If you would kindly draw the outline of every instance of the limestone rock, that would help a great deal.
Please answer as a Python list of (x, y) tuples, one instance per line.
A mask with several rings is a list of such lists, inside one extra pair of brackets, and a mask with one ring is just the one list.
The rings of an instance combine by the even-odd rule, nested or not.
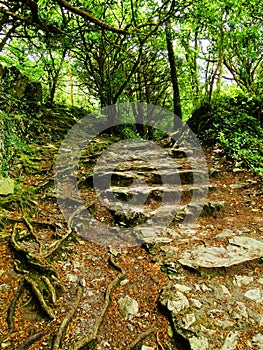
[(189, 338), (189, 342), (190, 344), (191, 350), (206, 350), (210, 347), (209, 346), (207, 338), (203, 337), (194, 337), (196, 336)]
[(252, 339), (253, 343), (258, 346), (258, 350), (263, 350), (263, 334), (259, 333), (255, 335)]
[(209, 247), (199, 246), (194, 249), (190, 251), (185, 251), (181, 256), (178, 261), (184, 266), (196, 269), (201, 268), (214, 268), (227, 267), (239, 264), (244, 262), (261, 258), (263, 255), (263, 243), (251, 238), (244, 236), (237, 236), (229, 240), (229, 244), (226, 248), (222, 247)]
[(130, 297), (131, 296), (126, 295), (125, 297), (119, 299), (118, 302), (123, 313), (126, 319), (131, 319), (138, 314), (139, 309), (138, 302)]
[(148, 346), (142, 345), (141, 350), (156, 350), (152, 347), (150, 347)]
[(173, 313), (173, 315), (177, 315), (181, 311), (190, 306), (188, 299), (186, 297), (182, 292), (178, 291), (177, 291), (172, 300), (168, 300), (167, 303), (167, 309)]
[(239, 333), (237, 332), (232, 332), (230, 333), (229, 333), (225, 340), (223, 347), (222, 346), (221, 350), (235, 350), (237, 345), (238, 337)]
[(259, 288), (255, 289), (252, 289), (247, 291), (244, 295), (246, 297), (257, 302), (263, 302), (263, 291)]

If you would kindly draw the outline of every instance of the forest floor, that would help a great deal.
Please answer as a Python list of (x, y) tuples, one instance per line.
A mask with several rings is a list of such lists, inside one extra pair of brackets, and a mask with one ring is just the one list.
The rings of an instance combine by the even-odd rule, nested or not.
[[(62, 237), (69, 228), (58, 207), (53, 189), (53, 172), (54, 158), (57, 148), (47, 144), (37, 151), (39, 155), (35, 162), (38, 165), (34, 171), (27, 174), (17, 171), (17, 175), (23, 185), (19, 195), (1, 198), (1, 214), (4, 225), (0, 238), (0, 337), (2, 349), (81, 349), (81, 344), (90, 343), (88, 349), (137, 349), (141, 349), (142, 344), (154, 349), (178, 349), (178, 343), (174, 340), (169, 318), (159, 303), (160, 292), (171, 277), (161, 269), (161, 262), (148, 253), (144, 246), (139, 245), (118, 249), (96, 244), (76, 234), (69, 235), (48, 261), (55, 267), (60, 280), (60, 285), (53, 296), (53, 319), (48, 317), (39, 306), (34, 295), (34, 288), (28, 283), (19, 289), (23, 279), (27, 274), (21, 258), (10, 242), (14, 230), (19, 231), (19, 242), (25, 247), (27, 243), (25, 232), (32, 230), (38, 239), (31, 251), (37, 252), (37, 242), (43, 249), (51, 245), (55, 235)], [(262, 239), (263, 227), (263, 196), (262, 179), (252, 174), (249, 170), (239, 169), (216, 149), (209, 149), (205, 151), (211, 176), (209, 181), (215, 190), (208, 193), (207, 201), (223, 201), (225, 205), (223, 210), (212, 216), (198, 218), (195, 227), (195, 235), (201, 234), (204, 245), (213, 246), (225, 245), (226, 238), (216, 238), (225, 229), (248, 229), (252, 238)], [(121, 310), (120, 300), (127, 295), (138, 303), (138, 310), (125, 316)], [(191, 249), (200, 244), (200, 239), (191, 240), (186, 236), (180, 250)], [(263, 265), (253, 261), (254, 276), (262, 277)], [(86, 193), (85, 203), (90, 205), (94, 200), (95, 192)], [(102, 208), (100, 212), (106, 223), (111, 221), (110, 213)], [(238, 349), (249, 349), (240, 345), (246, 340), (241, 338)], [(56, 335), (60, 328), (61, 334), (60, 342)], [(89, 340), (96, 338), (96, 345)], [(240, 266), (239, 274), (245, 266)]]

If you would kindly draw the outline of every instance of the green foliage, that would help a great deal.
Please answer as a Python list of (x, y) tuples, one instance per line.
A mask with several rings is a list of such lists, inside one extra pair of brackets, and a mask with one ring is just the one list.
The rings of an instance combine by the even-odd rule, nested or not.
[(14, 123), (7, 113), (0, 111), (0, 126), (1, 126), (0, 130), (1, 152), (1, 156), (0, 161), (1, 159), (0, 170), (0, 175), (7, 176), (10, 168), (11, 162), (16, 152), (25, 150), (28, 147), (25, 142), (23, 142), (17, 133), (15, 127)]
[(189, 127), (196, 133), (201, 142), (205, 145), (211, 146), (216, 144), (223, 148), (227, 155), (236, 160), (243, 162), (244, 165), (252, 169), (256, 172), (263, 172), (263, 130), (259, 122), (256, 118), (257, 112), (257, 100), (253, 99), (245, 99), (244, 95), (240, 95), (235, 98), (224, 97), (216, 101), (210, 105), (204, 105), (195, 111), (188, 122)]

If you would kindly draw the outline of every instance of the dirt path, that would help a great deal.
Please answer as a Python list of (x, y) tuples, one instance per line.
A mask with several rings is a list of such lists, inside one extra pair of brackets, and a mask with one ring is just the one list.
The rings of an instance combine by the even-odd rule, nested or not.
[[(240, 235), (246, 235), (262, 243), (263, 219), (262, 181), (248, 171), (238, 169), (224, 158), (218, 150), (207, 150), (207, 159), (210, 171), (210, 189), (206, 203), (224, 202), (223, 209), (209, 212), (209, 216), (200, 217), (194, 226), (185, 228), (184, 233), (178, 236), (178, 222), (171, 223), (165, 239), (140, 245), (111, 247), (86, 240), (84, 235), (71, 233), (65, 236), (69, 229), (58, 207), (53, 189), (53, 156), (56, 149), (51, 149), (41, 161), (40, 170), (33, 175), (22, 175), (25, 186), (21, 197), (12, 199), (4, 198), (1, 211), (3, 228), (0, 238), (1, 260), (0, 269), (0, 336), (2, 349), (135, 349), (196, 349), (203, 343), (192, 341), (187, 329), (199, 339), (195, 329), (191, 330), (190, 326), (183, 332), (174, 320), (174, 309), (167, 307), (175, 284), (183, 281), (184, 286), (202, 285), (207, 275), (178, 263), (183, 253), (201, 246), (208, 247), (227, 247), (231, 238)], [(44, 279), (48, 295), (43, 288), (43, 295), (47, 300), (47, 306), (52, 309), (54, 318), (44, 312), (39, 306), (33, 284), (28, 283), (25, 261), (9, 242), (15, 229), (17, 232), (17, 242), (36, 254), (41, 246), (43, 252), (47, 251), (53, 242), (65, 238), (56, 251), (47, 259), (47, 263), (54, 267), (59, 281), (53, 283), (55, 276), (45, 267), (44, 275), (56, 286), (55, 292)], [(260, 328), (263, 324), (262, 317), (251, 316), (243, 319), (235, 349), (261, 349), (259, 343), (253, 337), (260, 335)], [(262, 279), (263, 266), (258, 257), (241, 264), (234, 264), (233, 271), (227, 270), (227, 276), (251, 276), (254, 281)], [(82, 197), (87, 205), (93, 207), (93, 216), (102, 219), (108, 225), (114, 225), (114, 218), (111, 212), (97, 202), (94, 191), (84, 186)], [(220, 330), (218, 325), (218, 343), (206, 346), (205, 340), (203, 349), (212, 349), (219, 345), (223, 348), (226, 337), (234, 326)], [(257, 310), (257, 315), (262, 315), (263, 287), (257, 288), (261, 294), (257, 300), (247, 298), (253, 304), (246, 306)], [(83, 162), (79, 177), (90, 170), (91, 164)], [(220, 282), (221, 273), (213, 273), (219, 280), (213, 283), (224, 284), (225, 279)], [(31, 229), (37, 240), (27, 239)], [(43, 266), (38, 266), (38, 271), (42, 272)], [(239, 295), (233, 296), (230, 288), (231, 297), (239, 298)], [(237, 302), (244, 301), (242, 296)], [(211, 275), (207, 278), (211, 283)], [(202, 281), (198, 280), (201, 275)]]

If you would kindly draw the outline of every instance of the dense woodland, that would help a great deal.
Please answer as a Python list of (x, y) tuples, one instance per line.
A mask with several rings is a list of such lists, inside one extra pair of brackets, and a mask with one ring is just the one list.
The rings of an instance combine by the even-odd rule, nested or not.
[[(0, 42), (2, 69), (2, 99), (17, 89), (19, 84), (9, 82), (13, 73), (4, 74), (3, 67), (17, 67), (21, 73), (27, 76), (30, 82), (41, 83), (41, 105), (50, 106), (56, 104), (80, 107), (89, 112), (95, 108), (123, 102), (141, 102), (157, 105), (172, 111), (186, 122), (193, 114), (195, 118), (188, 123), (198, 135), (209, 144), (220, 144), (235, 157), (245, 158), (245, 162), (257, 171), (261, 169), (260, 158), (262, 147), (260, 122), (262, 126), (263, 55), (262, 22), (262, 1), (243, 2), (239, 0), (207, 1), (108, 1), (104, 3), (93, 1), (38, 0), (12, 1), (7, 0), (0, 3), (1, 25)], [(31, 93), (31, 103), (37, 108)]]

